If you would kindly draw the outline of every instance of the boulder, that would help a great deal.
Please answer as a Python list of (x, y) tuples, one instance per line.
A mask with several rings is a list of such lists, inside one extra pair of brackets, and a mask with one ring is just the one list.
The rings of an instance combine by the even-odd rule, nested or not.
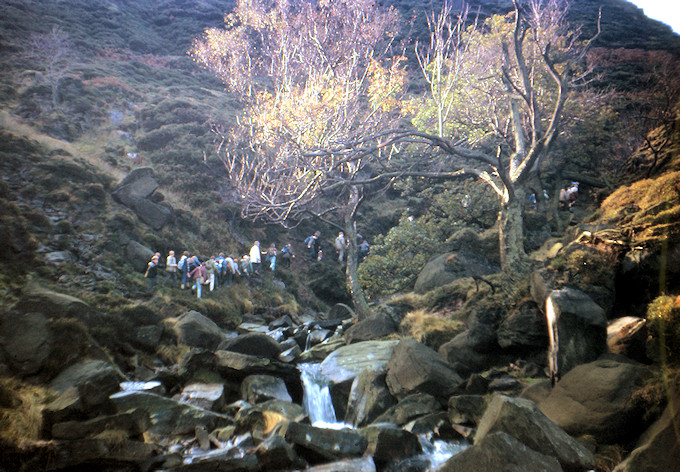
[(174, 330), (177, 338), (177, 342), (188, 346), (201, 348), (210, 350), (214, 350), (223, 340), (225, 335), (219, 327), (210, 319), (198, 312), (194, 311), (189, 311), (180, 316), (174, 324)]
[(438, 287), (444, 286), (458, 279), (469, 277), (482, 276), (492, 274), (498, 271), (498, 267), (490, 262), (483, 255), (462, 249), (456, 252), (444, 254), (437, 256), (429, 261), (418, 276), (414, 288), (417, 293), (425, 293)]
[(586, 294), (578, 290), (568, 288), (552, 291), (546, 302), (546, 314), (551, 342), (549, 356), (551, 376), (556, 379), (578, 365), (593, 361), (606, 351), (607, 322), (604, 311)]
[(372, 458), (373, 457), (361, 457), (363, 458), (350, 459), (338, 461), (306, 468), (305, 467), (305, 472), (376, 472), (376, 467)]
[(133, 409), (140, 409), (146, 411), (151, 419), (151, 425), (148, 431), (151, 435), (159, 437), (189, 434), (193, 434), (197, 425), (209, 430), (228, 425), (231, 421), (229, 417), (176, 400), (151, 393), (136, 391), (124, 391), (112, 395), (111, 399), (121, 412)]
[(581, 472), (595, 468), (595, 460), (592, 452), (583, 445), (575, 440), (546, 417), (532, 401), (524, 399), (507, 397), (503, 395), (495, 394), (492, 398), (482, 417), (479, 422), (474, 441), (477, 445), (487, 436), (499, 431), (507, 433), (528, 447), (542, 454), (556, 458), (565, 471)]
[(623, 443), (634, 438), (643, 425), (643, 411), (633, 398), (633, 394), (650, 376), (649, 368), (623, 359), (602, 358), (590, 363), (577, 366), (567, 373), (555, 386), (547, 397), (539, 403), (540, 410), (552, 421), (571, 435), (578, 436), (586, 434), (592, 435), (601, 444)]
[(441, 404), (436, 398), (429, 394), (423, 393), (418, 393), (406, 397), (401, 400), (395, 405), (391, 407), (377, 418), (373, 423), (390, 423), (402, 426), (420, 417), (442, 410)]
[(370, 369), (366, 369), (359, 374), (354, 380), (352, 384), (348, 400), (345, 421), (357, 427), (373, 422), (380, 414), (384, 413), (387, 409), (395, 404), (396, 400), (390, 393), (385, 382), (385, 373), (375, 371)]
[(272, 434), (259, 444), (255, 451), (259, 463), (264, 470), (277, 470), (290, 468), (297, 460), (297, 456), (291, 445), (286, 442), (284, 438), (276, 434)]
[(476, 332), (468, 329), (457, 335), (451, 340), (441, 345), (438, 351), (441, 356), (446, 359), (451, 366), (462, 374), (466, 374), (484, 371), (499, 363), (501, 358), (496, 348), (486, 349), (482, 346), (488, 346), (488, 340), (481, 336), (479, 331)]
[(149, 226), (155, 230), (160, 230), (173, 217), (174, 213), (172, 209), (165, 205), (159, 204), (147, 199), (137, 199), (130, 208), (133, 210), (141, 222)]
[(188, 455), (182, 462), (172, 469), (173, 472), (214, 472), (218, 471), (225, 472), (255, 472), (263, 470), (256, 454), (243, 454), (236, 448), (227, 448), (204, 452), (200, 452)]
[(52, 424), (51, 437), (55, 439), (81, 439), (95, 436), (108, 430), (124, 431), (128, 438), (141, 438), (142, 434), (150, 427), (150, 420), (148, 414), (142, 410), (132, 410), (132, 411), (115, 414), (99, 416), (90, 420), (84, 421), (69, 421)]
[(113, 198), (117, 201), (124, 204), (131, 198), (148, 198), (159, 186), (154, 177), (153, 169), (149, 167), (140, 167), (134, 169), (126, 176), (121, 180), (112, 193)]
[(92, 312), (90, 305), (78, 298), (50, 290), (36, 283), (31, 282), (25, 287), (20, 298), (14, 307), (14, 310), (25, 313), (41, 313), (49, 317), (61, 318), (64, 317), (74, 318), (82, 320), (86, 319)]
[(301, 353), (298, 359), (298, 362), (303, 363), (320, 362), (327, 358), (330, 354), (334, 352), (345, 344), (344, 339), (339, 336), (335, 336), (326, 341), (325, 343), (316, 345)]
[(245, 406), (238, 410), (235, 416), (236, 431), (238, 434), (249, 433), (256, 435), (264, 435), (268, 434), (280, 424), (291, 422), (299, 422), (304, 420), (307, 416), (303, 408), (299, 405), (294, 403), (278, 400), (269, 400), (258, 404)]
[(609, 352), (622, 355), (639, 362), (647, 362), (646, 345), (648, 331), (645, 318), (627, 316), (609, 321), (607, 328), (607, 345)]
[(678, 426), (680, 422), (680, 395), (676, 389), (673, 397), (669, 399), (668, 404), (660, 418), (651, 425), (640, 437), (635, 448), (626, 459), (615, 468), (613, 472), (677, 472), (680, 468), (680, 442), (678, 438)]
[(361, 429), (361, 433), (366, 437), (367, 443), (366, 455), (372, 455), (376, 465), (381, 468), (390, 463), (409, 457), (413, 456), (422, 452), (422, 448), (416, 435), (402, 429), (392, 424), (384, 423), (380, 423), (371, 425)]
[(41, 313), (30, 313), (4, 312), (0, 315), (0, 351), (4, 352), (5, 357), (13, 372), (22, 377), (38, 373), (51, 352), (53, 342), (47, 318)]
[(321, 370), (324, 376), (332, 383), (337, 384), (353, 380), (359, 373), (368, 368), (378, 371), (384, 372), (396, 346), (400, 342), (396, 340), (391, 340), (387, 341), (367, 341), (341, 347), (330, 354), (325, 359), (321, 364)]
[(262, 357), (270, 359), (277, 359), (281, 351), (281, 347), (279, 343), (271, 337), (265, 334), (259, 333), (250, 333), (240, 335), (234, 338), (228, 339), (221, 343), (218, 349), (235, 352), (248, 355)]
[(269, 375), (251, 375), (245, 378), (241, 385), (241, 394), (242, 398), (252, 404), (256, 404), (267, 400), (276, 399), (288, 402), (292, 402), (292, 398), (288, 392), (284, 381), (277, 377)]
[(387, 366), (386, 382), (391, 394), (400, 399), (417, 392), (427, 392), (439, 398), (446, 399), (462, 386), (464, 385), (464, 380), (460, 376), (442, 356), (432, 349), (410, 338), (399, 341)]
[(295, 361), (299, 357), (302, 352), (299, 346), (296, 343), (295, 345), (283, 351), (279, 354), (278, 359), (279, 360), (286, 363), (291, 363)]
[(448, 403), (448, 416), (451, 423), (460, 424), (476, 425), (482, 416), (486, 405), (486, 397), (481, 395), (456, 395), (449, 398)]
[(135, 271), (142, 273), (146, 272), (147, 265), (153, 256), (155, 252), (150, 248), (136, 241), (130, 240), (126, 246), (126, 260), (131, 264)]
[(184, 387), (179, 397), (180, 401), (188, 403), (198, 407), (210, 410), (218, 411), (225, 405), (225, 388), (224, 384), (191, 383)]
[(547, 325), (545, 317), (533, 301), (526, 300), (511, 312), (508, 317), (501, 322), (496, 334), (499, 346), (504, 349), (512, 350), (541, 349), (546, 349), (549, 343)]
[(101, 407), (109, 404), (108, 396), (119, 390), (120, 383), (126, 379), (116, 367), (108, 362), (100, 360), (84, 360), (67, 368), (51, 381), (50, 388), (57, 393), (62, 393), (71, 388), (76, 388), (82, 404), (86, 407)]
[(389, 315), (383, 313), (363, 320), (358, 322), (346, 331), (344, 336), (346, 344), (351, 344), (364, 341), (368, 341), (384, 337), (396, 332), (397, 326)]
[(449, 459), (438, 471), (445, 472), (559, 472), (563, 470), (558, 461), (554, 458), (531, 449), (510, 435), (500, 431), (486, 436), (474, 445)]
[(363, 454), (367, 446), (366, 438), (359, 433), (351, 430), (338, 430), (319, 428), (299, 423), (288, 423), (285, 432), (285, 439), (298, 447), (298, 453), (311, 463), (316, 463), (345, 458), (357, 457)]

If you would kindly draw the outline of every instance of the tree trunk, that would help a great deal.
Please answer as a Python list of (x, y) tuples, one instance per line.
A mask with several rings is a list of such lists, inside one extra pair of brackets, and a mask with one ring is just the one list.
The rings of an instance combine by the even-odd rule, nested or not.
[(359, 200), (358, 191), (351, 192), (349, 209), (345, 217), (344, 231), (348, 244), (346, 259), (346, 274), (348, 287), (359, 321), (370, 317), (371, 311), (359, 282), (358, 273), (358, 247), (356, 225), (354, 218), (355, 210)]
[(508, 295), (513, 296), (519, 292), (519, 284), (523, 282), (529, 271), (530, 267), (529, 260), (524, 250), (523, 219), (522, 203), (526, 196), (524, 189), (516, 188), (515, 193), (508, 203), (502, 206), (499, 216), (499, 235), (501, 266), (504, 277), (504, 290)]

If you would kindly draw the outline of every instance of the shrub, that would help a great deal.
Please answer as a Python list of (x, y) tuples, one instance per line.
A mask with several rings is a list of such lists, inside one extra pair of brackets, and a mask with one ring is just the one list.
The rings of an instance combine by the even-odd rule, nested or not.
[(680, 296), (672, 296), (662, 295), (653, 300), (648, 306), (646, 317), (649, 331), (648, 346), (648, 355), (653, 359), (670, 362), (674, 363), (678, 361), (680, 349)]

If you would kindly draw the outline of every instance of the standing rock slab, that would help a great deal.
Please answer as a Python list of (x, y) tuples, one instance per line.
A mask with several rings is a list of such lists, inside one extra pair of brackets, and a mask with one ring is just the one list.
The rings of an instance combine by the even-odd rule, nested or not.
[(633, 394), (651, 375), (647, 367), (637, 363), (609, 358), (603, 358), (593, 362), (575, 367), (558, 382), (547, 397), (539, 403), (540, 410), (551, 420), (570, 434), (576, 436), (590, 434), (600, 443), (606, 444), (621, 443), (634, 438), (643, 426), (643, 411), (634, 401)]
[(546, 315), (550, 340), (550, 369), (552, 378), (559, 378), (577, 365), (592, 362), (607, 350), (607, 322), (604, 310), (598, 305), (586, 294), (578, 290), (567, 288), (565, 289), (552, 291), (546, 301)]
[(562, 472), (562, 468), (556, 459), (533, 450), (506, 433), (499, 431), (485, 437), (477, 443), (449, 459), (438, 471), (444, 472)]
[(394, 352), (387, 366), (386, 383), (391, 393), (399, 399), (418, 392), (426, 392), (439, 398), (446, 399), (464, 384), (464, 380), (438, 352), (410, 338), (403, 340), (394, 348)]
[(496, 394), (492, 398), (488, 406), (479, 422), (474, 441), (477, 445), (487, 436), (499, 431), (507, 433), (528, 447), (545, 455), (555, 457), (566, 472), (581, 472), (595, 468), (594, 455), (585, 447), (548, 419), (538, 408), (534, 403), (529, 400)]

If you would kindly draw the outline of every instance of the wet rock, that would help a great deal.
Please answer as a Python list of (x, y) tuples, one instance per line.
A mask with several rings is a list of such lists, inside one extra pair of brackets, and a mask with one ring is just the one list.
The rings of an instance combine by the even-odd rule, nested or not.
[(489, 471), (500, 472), (562, 472), (562, 468), (556, 459), (531, 449), (513, 437), (503, 432), (496, 432), (485, 437), (477, 443), (451, 458), (438, 470), (442, 472), (485, 472)]
[(397, 326), (389, 315), (385, 314), (379, 314), (358, 322), (346, 331), (344, 336), (346, 344), (351, 344), (364, 341), (368, 341), (384, 337), (396, 332)]
[(563, 375), (576, 366), (582, 364), (593, 361), (606, 351), (607, 321), (603, 309), (596, 304), (589, 296), (582, 292), (571, 288), (551, 292), (546, 302), (546, 316), (548, 320), (549, 330), (552, 338), (558, 340), (556, 345), (551, 344), (550, 367), (552, 375)]
[(337, 384), (353, 380), (359, 373), (368, 368), (378, 371), (384, 371), (393, 353), (394, 349), (399, 342), (395, 340), (388, 341), (367, 341), (346, 346), (341, 347), (330, 354), (321, 364), (321, 370), (325, 377), (333, 383)]
[(570, 434), (576, 436), (587, 434), (594, 436), (598, 442), (606, 444), (621, 443), (634, 438), (643, 425), (643, 410), (633, 399), (633, 394), (651, 375), (647, 367), (624, 359), (603, 358), (593, 362), (575, 367), (558, 382), (547, 397), (539, 403), (540, 410), (551, 420)]
[(233, 449), (219, 449), (212, 451), (192, 455), (186, 458), (182, 464), (172, 470), (178, 472), (214, 472), (218, 471), (225, 472), (253, 472), (262, 470), (256, 454), (243, 454), (238, 448)]
[(264, 470), (269, 470), (284, 469), (293, 465), (298, 459), (296, 454), (291, 445), (286, 442), (284, 438), (276, 434), (272, 434), (256, 448), (255, 452), (259, 462)]
[(249, 333), (238, 336), (234, 338), (228, 339), (221, 343), (218, 349), (221, 350), (230, 351), (253, 356), (263, 357), (269, 359), (277, 359), (281, 351), (279, 343), (269, 336), (261, 333)]
[(374, 424), (361, 429), (361, 433), (366, 437), (367, 444), (366, 454), (373, 456), (374, 462), (379, 468), (392, 462), (400, 460), (407, 457), (413, 456), (422, 452), (422, 448), (417, 437), (413, 434), (394, 425), (385, 423)]
[(180, 316), (174, 324), (174, 328), (178, 343), (184, 344), (192, 347), (196, 347), (213, 350), (224, 340), (225, 335), (219, 327), (210, 319), (198, 312), (194, 311), (190, 311)]
[(403, 398), (410, 394), (418, 392), (427, 392), (439, 398), (447, 398), (464, 384), (464, 380), (450, 365), (445, 358), (432, 349), (411, 339), (403, 339), (395, 348), (387, 367), (386, 383), (391, 393), (398, 398)]
[(5, 357), (13, 372), (22, 377), (35, 374), (40, 370), (51, 352), (53, 342), (47, 318), (42, 313), (19, 313), (9, 311), (0, 314), (0, 350), (4, 352)]
[(180, 401), (188, 403), (198, 407), (219, 412), (225, 403), (225, 388), (224, 384), (192, 383), (184, 387), (179, 397)]
[(283, 362), (289, 363), (293, 362), (299, 357), (302, 352), (299, 346), (297, 344), (283, 351), (279, 354), (278, 359)]
[(267, 400), (276, 399), (289, 402), (293, 400), (288, 392), (284, 381), (277, 377), (269, 375), (250, 375), (244, 379), (241, 385), (241, 397), (253, 405)]
[(391, 407), (377, 418), (373, 423), (392, 423), (401, 426), (406, 424), (411, 421), (423, 416), (442, 410), (441, 404), (434, 396), (424, 393), (418, 393), (406, 397), (401, 400), (395, 405)]
[(347, 430), (338, 430), (319, 428), (299, 423), (291, 423), (286, 426), (285, 439), (299, 447), (298, 453), (311, 463), (316, 463), (343, 458), (357, 457), (363, 454), (367, 446), (366, 438), (358, 432)]
[(370, 457), (362, 457), (364, 458), (351, 459), (328, 463), (304, 469), (307, 472), (376, 472), (376, 467), (372, 458)]
[(482, 417), (479, 422), (475, 438), (475, 444), (479, 443), (487, 436), (499, 431), (505, 432), (530, 448), (547, 456), (555, 457), (565, 471), (571, 471), (575, 472), (589, 470), (595, 468), (595, 460), (591, 451), (570, 436), (546, 417), (533, 402), (525, 399), (507, 397), (503, 395), (495, 394), (492, 398)]
[(209, 430), (228, 425), (231, 421), (229, 417), (176, 400), (145, 392), (129, 391), (123, 391), (110, 396), (112, 400), (120, 411), (126, 411), (132, 409), (141, 409), (147, 412), (151, 419), (151, 426), (148, 431), (153, 435), (158, 437), (188, 434), (193, 434), (196, 426), (202, 426)]
[(306, 340), (306, 348), (317, 345), (323, 342), (331, 337), (333, 333), (331, 330), (318, 327), (315, 327), (308, 332)]
[(361, 426), (372, 422), (381, 414), (396, 403), (396, 399), (390, 393), (385, 382), (385, 373), (372, 370), (366, 369), (357, 376), (352, 383), (347, 405), (347, 411), (345, 417), (345, 421), (355, 426)]
[(405, 424), (403, 429), (419, 436), (424, 436), (433, 439), (451, 440), (452, 439), (461, 439), (461, 435), (453, 428), (449, 420), (446, 412), (440, 411), (417, 418)]

